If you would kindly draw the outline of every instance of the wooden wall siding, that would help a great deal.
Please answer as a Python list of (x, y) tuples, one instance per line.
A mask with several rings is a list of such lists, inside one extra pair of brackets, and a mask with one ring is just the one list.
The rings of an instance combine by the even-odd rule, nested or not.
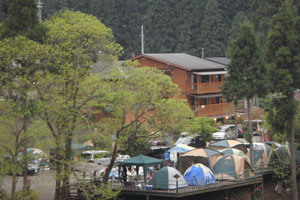
[[(193, 90), (191, 86), (192, 82), (191, 81), (192, 75), (189, 71), (175, 67), (176, 66), (169, 65), (158, 61), (143, 57), (136, 58), (139, 62), (139, 66), (143, 67), (144, 66), (153, 67), (164, 70), (168, 69), (167, 74), (171, 76), (173, 82), (176, 83), (181, 90), (181, 94), (179, 98), (187, 99), (189, 104), (194, 111), (196, 111), (195, 116), (219, 117), (229, 115), (234, 113), (234, 108), (233, 104), (229, 103), (211, 104), (212, 103), (216, 103), (215, 101), (211, 101), (210, 104), (204, 106), (204, 108), (201, 107), (200, 102), (198, 102), (198, 106), (192, 106), (191, 98), (186, 95), (193, 94), (199, 94), (218, 93), (222, 92), (220, 88), (225, 78), (223, 74), (220, 82), (217, 82), (215, 76), (211, 75), (209, 79), (211, 81), (206, 83), (200, 82), (201, 78), (198, 74), (197, 79), (197, 83), (194, 83)], [(130, 121), (133, 116), (128, 115), (126, 118), (126, 121)]]
[(234, 113), (234, 105), (231, 103), (222, 103), (218, 104), (213, 104), (205, 105), (202, 108), (200, 104), (198, 107), (194, 106), (192, 108), (195, 112), (195, 116), (204, 116), (208, 117), (221, 116), (229, 115)]
[(189, 74), (188, 75), (187, 71), (180, 69), (174, 67), (157, 61), (146, 58), (139, 58), (138, 61), (139, 59), (140, 66), (144, 66), (153, 67), (160, 69), (171, 69), (171, 77), (173, 82), (176, 83), (181, 90), (181, 94), (179, 97), (185, 99), (187, 91), (186, 92), (187, 86), (187, 82), (186, 81)]

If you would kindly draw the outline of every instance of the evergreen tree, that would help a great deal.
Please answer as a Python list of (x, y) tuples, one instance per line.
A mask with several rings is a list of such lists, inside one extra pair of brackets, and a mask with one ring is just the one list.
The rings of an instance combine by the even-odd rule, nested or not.
[(8, 1), (3, 0), (2, 9), (5, 14), (5, 18), (4, 22), (0, 26), (0, 39), (17, 36), (18, 35), (23, 35), (35, 41), (43, 42), (45, 35), (47, 30), (46, 27), (40, 24), (37, 17), (37, 9), (35, 0), (12, 0)]
[(233, 40), (230, 52), (231, 63), (228, 66), (227, 70), (229, 75), (222, 88), (222, 91), (225, 97), (229, 101), (233, 100), (236, 104), (237, 101), (245, 98), (247, 102), (248, 116), (248, 129), (250, 132), (250, 157), (251, 165), (254, 166), (253, 148), (252, 141), (252, 130), (250, 112), (250, 99), (256, 96), (262, 95), (264, 92), (264, 88), (262, 87), (264, 84), (264, 75), (265, 71), (264, 66), (260, 58), (259, 51), (252, 25), (246, 22), (241, 25), (240, 31), (236, 40)]
[(201, 48), (205, 48), (205, 57), (221, 57), (225, 55), (228, 34), (227, 34), (230, 27), (230, 24), (226, 24), (226, 18), (222, 16), (221, 12), (218, 6), (218, 1), (216, 0), (211, 0), (210, 2), (209, 0), (205, 9), (205, 13), (203, 19), (201, 27), (201, 42), (198, 47), (198, 52), (201, 52)]
[(250, 2), (250, 8), (247, 12), (251, 20), (254, 25), (254, 29), (257, 34), (258, 42), (261, 49), (264, 49), (265, 42), (267, 39), (267, 35), (270, 28), (270, 20), (273, 15), (277, 13), (280, 6), (282, 0), (255, 0)]
[(178, 15), (177, 33), (176, 52), (181, 53), (182, 52), (197, 56), (201, 56), (201, 52), (198, 48), (200, 43), (200, 37), (199, 37), (201, 30), (201, 25), (204, 13), (204, 10), (207, 2), (206, 0), (202, 1), (194, 0), (189, 0), (185, 1), (177, 1), (176, 8)]
[(175, 8), (177, 2), (173, 0), (150, 0), (150, 5), (147, 10), (145, 22), (145, 52), (166, 53), (171, 53), (175, 52), (176, 48), (177, 39), (177, 33), (176, 29), (178, 22), (178, 14)]
[(3, 10), (6, 15), (6, 17), (4, 23), (1, 28), (1, 38), (14, 36), (23, 34), (30, 29), (31, 29), (36, 25), (38, 24), (37, 14), (37, 10), (35, 0), (13, 0), (9, 1), (5, 1), (3, 6)]
[[(268, 75), (268, 79), (272, 86), (271, 91), (279, 93), (280, 99), (274, 102), (274, 107), (268, 110), (269, 119), (275, 119), (269, 121), (273, 129), (277, 130), (278, 132), (285, 133), (289, 136), (290, 149), (291, 155), (291, 175), (293, 191), (293, 199), (298, 199), (297, 182), (296, 175), (297, 177), (296, 169), (294, 135), (294, 126), (297, 104), (294, 98), (294, 91), (299, 88), (300, 82), (300, 64), (299, 60), (300, 56), (300, 34), (299, 30), (300, 26), (300, 20), (296, 10), (291, 1), (284, 1), (281, 6), (278, 13), (272, 17), (270, 27), (271, 28), (268, 34), (268, 39), (266, 43), (266, 56)], [(280, 121), (277, 119), (283, 119)]]

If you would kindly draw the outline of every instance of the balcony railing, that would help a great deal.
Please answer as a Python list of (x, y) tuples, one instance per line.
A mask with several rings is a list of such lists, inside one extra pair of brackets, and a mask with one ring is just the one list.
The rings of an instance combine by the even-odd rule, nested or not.
[(195, 116), (204, 116), (208, 117), (219, 116), (223, 116), (227, 115), (234, 114), (234, 105), (231, 103), (221, 103), (219, 104), (212, 104), (206, 105), (192, 106), (192, 108), (195, 112)]
[(213, 93), (217, 93), (221, 92), (221, 90), (220, 88), (223, 82), (202, 82), (192, 83), (189, 81), (187, 81), (187, 90), (189, 94), (189, 90), (191, 93), (198, 94)]

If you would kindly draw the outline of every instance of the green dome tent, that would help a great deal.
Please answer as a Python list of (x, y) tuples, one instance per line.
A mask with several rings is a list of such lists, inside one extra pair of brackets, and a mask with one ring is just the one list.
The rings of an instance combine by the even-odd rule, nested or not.
[[(271, 146), (267, 144), (263, 143), (253, 143), (253, 147), (254, 161), (254, 166), (258, 168), (268, 168), (270, 163), (271, 157), (273, 151)], [(249, 151), (247, 155), (250, 157), (250, 153)]]
[[(163, 168), (158, 171), (158, 172), (154, 174), (153, 178), (150, 180), (149, 184), (152, 185), (152, 188), (157, 189), (162, 189), (169, 190), (176, 189), (176, 188), (178, 184), (178, 188), (188, 187), (188, 185), (186, 181), (180, 172), (174, 168), (170, 167), (163, 167)], [(179, 176), (178, 177), (176, 181), (175, 175)]]

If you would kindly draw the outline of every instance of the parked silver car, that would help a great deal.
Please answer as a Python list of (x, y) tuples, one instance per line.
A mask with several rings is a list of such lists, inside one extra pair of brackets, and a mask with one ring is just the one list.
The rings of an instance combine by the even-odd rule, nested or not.
[(212, 137), (216, 140), (232, 139), (236, 139), (238, 134), (237, 133), (235, 125), (222, 125), (224, 126), (219, 126), (219, 131), (212, 134)]

